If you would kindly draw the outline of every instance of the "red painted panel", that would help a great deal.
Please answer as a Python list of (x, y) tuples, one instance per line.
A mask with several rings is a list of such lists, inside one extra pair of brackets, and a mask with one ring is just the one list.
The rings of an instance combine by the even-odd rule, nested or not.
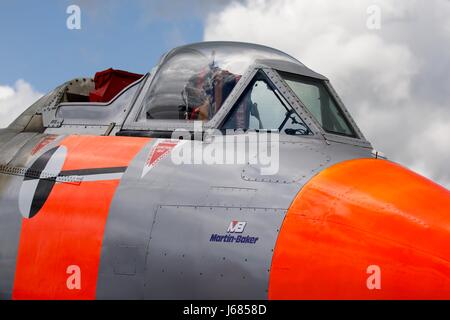
[[(103, 235), (110, 205), (120, 180), (82, 182), (78, 185), (67, 183), (56, 183), (48, 199), (38, 214), (30, 219), (23, 219), (17, 262), (13, 294), (13, 299), (95, 299), (95, 294)], [(71, 170), (110, 167), (128, 166), (130, 162), (149, 140), (140, 138), (71, 136), (60, 142), (67, 148), (68, 153), (63, 170)], [(81, 272), (81, 288), (70, 290), (66, 283), (71, 274), (67, 274), (68, 267), (73, 265), (78, 266)]]
[[(305, 185), (292, 204), (283, 223), (273, 257), (269, 286), (269, 299), (450, 299), (450, 191), (392, 162), (372, 159), (360, 159), (341, 163), (324, 170)], [(380, 288), (369, 289), (367, 281), (373, 273), (366, 270), (373, 265), (380, 267)]]

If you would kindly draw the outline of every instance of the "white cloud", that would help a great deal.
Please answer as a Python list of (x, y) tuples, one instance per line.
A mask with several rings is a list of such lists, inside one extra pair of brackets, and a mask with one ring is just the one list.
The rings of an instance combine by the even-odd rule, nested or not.
[(19, 79), (12, 88), (11, 86), (0, 85), (0, 128), (6, 127), (20, 115), (24, 111), (33, 103), (42, 96), (42, 94), (33, 89), (31, 85), (23, 80)]
[[(265, 44), (289, 53), (313, 69), (329, 77), (365, 135), (377, 149), (384, 152), (393, 160), (401, 163), (450, 188), (450, 109), (449, 104), (450, 72), (450, 48), (449, 44), (450, 34), (448, 19), (450, 15), (450, 1), (442, 0), (423, 1), (417, 0), (350, 0), (346, 1), (324, 0), (307, 1), (303, 0), (248, 0), (242, 3), (234, 1), (221, 11), (208, 14), (204, 36), (205, 40), (234, 40)], [(381, 30), (369, 30), (366, 23), (368, 18), (367, 8), (375, 4), (381, 8)]]

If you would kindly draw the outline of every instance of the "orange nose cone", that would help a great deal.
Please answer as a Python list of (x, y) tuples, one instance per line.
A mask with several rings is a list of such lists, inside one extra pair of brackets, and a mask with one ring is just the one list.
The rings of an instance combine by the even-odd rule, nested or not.
[(305, 185), (292, 204), (282, 225), (273, 258), (269, 286), (269, 299), (450, 299), (450, 191), (392, 162), (372, 159), (360, 159), (343, 162), (324, 170)]

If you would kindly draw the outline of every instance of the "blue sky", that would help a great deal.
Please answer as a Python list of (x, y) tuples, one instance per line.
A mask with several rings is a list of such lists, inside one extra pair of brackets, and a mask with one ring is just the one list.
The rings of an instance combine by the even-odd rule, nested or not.
[[(198, 12), (186, 5), (182, 6), (183, 14), (175, 17), (168, 14), (155, 14), (164, 10), (162, 2), (128, 1), (67, 1), (63, 0), (39, 1), (14, 0), (0, 3), (0, 83), (4, 85), (13, 85), (16, 80), (23, 79), (32, 84), (35, 89), (41, 92), (47, 92), (65, 81), (78, 76), (93, 76), (95, 72), (111, 67), (139, 73), (144, 73), (150, 70), (164, 52), (180, 44), (202, 40), (203, 32), (203, 22)], [(78, 4), (81, 9), (81, 30), (68, 30), (65, 22), (69, 16), (65, 11), (70, 4)]]

